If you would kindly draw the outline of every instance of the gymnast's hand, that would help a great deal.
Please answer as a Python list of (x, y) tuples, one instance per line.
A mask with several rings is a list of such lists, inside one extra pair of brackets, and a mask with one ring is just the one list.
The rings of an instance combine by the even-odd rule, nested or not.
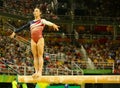
[(14, 32), (9, 36), (12, 38), (14, 38), (15, 34), (15, 32)]
[(57, 28), (61, 27), (55, 24), (53, 24), (54, 31), (55, 30), (59, 31), (59, 29)]

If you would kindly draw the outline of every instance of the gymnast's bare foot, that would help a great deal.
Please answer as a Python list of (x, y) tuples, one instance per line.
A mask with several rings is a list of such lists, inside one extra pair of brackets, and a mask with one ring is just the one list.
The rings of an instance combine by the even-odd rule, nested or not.
[(31, 76), (34, 78), (37, 78), (37, 73), (35, 73)]
[(42, 76), (42, 72), (38, 72), (37, 74), (39, 77)]

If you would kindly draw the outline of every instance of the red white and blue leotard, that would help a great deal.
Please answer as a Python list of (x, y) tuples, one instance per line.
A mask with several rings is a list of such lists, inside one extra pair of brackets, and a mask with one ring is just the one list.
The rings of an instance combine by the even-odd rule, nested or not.
[(54, 24), (50, 22), (45, 20), (46, 19), (39, 19), (41, 20), (34, 21), (34, 20), (29, 22), (25, 25), (24, 25), (16, 30), (15, 33), (19, 32), (20, 31), (21, 31), (27, 27), (30, 27), (31, 35), (31, 39), (32, 37), (33, 41), (37, 43), (39, 39), (43, 37), (42, 32), (45, 26), (46, 25), (51, 26)]
[(35, 42), (37, 43), (39, 39), (40, 38), (44, 37), (42, 36), (42, 32), (43, 30), (45, 25), (40, 21), (42, 20), (37, 20), (39, 21), (35, 21), (30, 25), (31, 37), (34, 41)]

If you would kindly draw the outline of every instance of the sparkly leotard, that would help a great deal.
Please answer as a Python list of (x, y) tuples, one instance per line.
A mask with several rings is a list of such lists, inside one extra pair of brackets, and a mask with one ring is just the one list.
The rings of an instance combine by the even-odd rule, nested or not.
[(35, 42), (37, 43), (39, 39), (43, 37), (42, 35), (42, 31), (43, 31), (45, 25), (40, 21), (42, 20), (37, 20), (39, 21), (33, 21), (31, 25), (30, 24), (31, 37), (34, 41)]
[(51, 26), (54, 24), (50, 22), (45, 20), (46, 19), (39, 19), (41, 20), (34, 21), (34, 20), (29, 22), (25, 25), (17, 29), (15, 32), (16, 33), (22, 30), (27, 27), (30, 27), (31, 35), (32, 40), (33, 38), (33, 41), (37, 43), (39, 39), (43, 37), (42, 32), (45, 26), (46, 25)]

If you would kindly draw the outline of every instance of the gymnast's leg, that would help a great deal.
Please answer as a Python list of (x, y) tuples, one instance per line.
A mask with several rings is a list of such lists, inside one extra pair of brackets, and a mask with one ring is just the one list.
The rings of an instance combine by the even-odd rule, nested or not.
[(31, 38), (31, 48), (34, 60), (34, 63), (35, 73), (31, 76), (35, 77), (37, 75), (39, 67), (38, 68), (39, 65), (38, 60), (37, 49), (37, 45)]
[(37, 51), (38, 55), (38, 59), (39, 63), (38, 66), (39, 64), (38, 75), (41, 76), (42, 75), (43, 63), (44, 62), (43, 59), (44, 47), (44, 38), (40, 38), (37, 44), (37, 48), (38, 52)]

